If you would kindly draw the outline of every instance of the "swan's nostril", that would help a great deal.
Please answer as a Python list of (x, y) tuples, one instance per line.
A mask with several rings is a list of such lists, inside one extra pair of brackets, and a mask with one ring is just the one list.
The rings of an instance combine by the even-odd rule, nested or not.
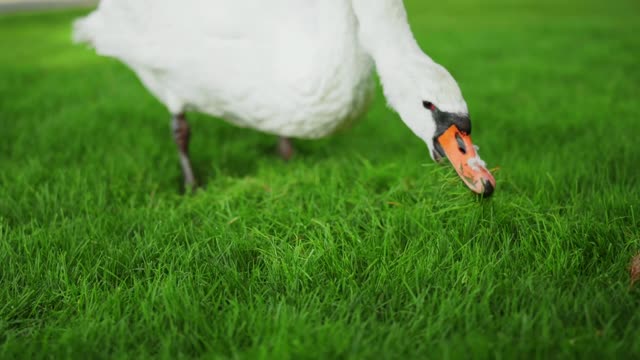
[(466, 149), (466, 145), (464, 142), (464, 141), (458, 133), (456, 133), (455, 136), (459, 151), (464, 155), (467, 151)]

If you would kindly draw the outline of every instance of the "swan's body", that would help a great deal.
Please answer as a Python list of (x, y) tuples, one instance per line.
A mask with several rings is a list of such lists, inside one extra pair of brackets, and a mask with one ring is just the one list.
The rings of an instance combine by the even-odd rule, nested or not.
[(118, 58), (132, 68), (147, 88), (174, 113), (192, 109), (222, 118), (237, 125), (287, 137), (315, 138), (327, 135), (345, 122), (359, 117), (365, 110), (371, 93), (373, 62), (360, 46), (357, 35), (357, 21), (348, 0), (180, 0), (103, 0), (99, 9), (77, 25), (77, 36), (89, 40), (101, 54)]
[(222, 118), (234, 124), (285, 137), (314, 138), (325, 136), (362, 115), (366, 109), (372, 92), (374, 64), (380, 76), (389, 105), (397, 111), (414, 133), (426, 142), (434, 158), (451, 155), (437, 147), (437, 138), (452, 124), (464, 132), (470, 132), (467, 106), (455, 81), (447, 71), (424, 54), (415, 41), (408, 24), (402, 0), (102, 0), (97, 10), (75, 24), (75, 40), (89, 43), (101, 54), (119, 59), (133, 70), (145, 85), (174, 115), (174, 129), (187, 182), (191, 171), (187, 151), (189, 129), (182, 114), (190, 109)]

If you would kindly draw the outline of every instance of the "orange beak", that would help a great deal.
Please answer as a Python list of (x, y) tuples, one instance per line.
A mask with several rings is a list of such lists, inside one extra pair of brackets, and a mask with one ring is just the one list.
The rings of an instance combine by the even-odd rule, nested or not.
[(454, 168), (465, 184), (474, 192), (487, 197), (491, 195), (495, 189), (496, 185), (495, 179), (492, 175), (486, 168), (484, 163), (479, 157), (469, 135), (460, 131), (455, 125), (451, 125), (443, 134), (437, 138), (436, 145), (437, 150), (443, 155), (447, 157)]

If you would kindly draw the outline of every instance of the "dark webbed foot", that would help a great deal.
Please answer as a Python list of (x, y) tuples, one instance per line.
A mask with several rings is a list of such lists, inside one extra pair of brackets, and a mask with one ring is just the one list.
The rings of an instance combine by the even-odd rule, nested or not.
[(291, 159), (294, 154), (294, 149), (290, 139), (285, 137), (280, 137), (279, 140), (278, 147), (278, 151), (283, 160), (288, 161)]
[(172, 127), (174, 139), (178, 149), (178, 153), (183, 175), (185, 189), (188, 191), (194, 190), (196, 186), (196, 182), (192, 168), (188, 150), (190, 137), (190, 128), (186, 120), (184, 113), (173, 115), (172, 122)]

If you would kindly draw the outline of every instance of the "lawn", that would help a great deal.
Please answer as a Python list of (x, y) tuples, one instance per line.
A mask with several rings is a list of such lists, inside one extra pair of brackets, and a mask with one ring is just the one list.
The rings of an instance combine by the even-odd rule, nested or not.
[(416, 38), (426, 52), (448, 68), (460, 83), (474, 120), (474, 138), (490, 168), (496, 167), (496, 194), (485, 201), (472, 196), (450, 167), (433, 164), (424, 146), (387, 107), (379, 90), (370, 113), (350, 130), (319, 141), (296, 141), (297, 156), (286, 164), (275, 155), (276, 138), (191, 113), (193, 166), (206, 185), (194, 195), (180, 195), (181, 177), (167, 112), (123, 65), (70, 43), (70, 21), (87, 10), (0, 15), (0, 349), (0, 358), (109, 358), (174, 357), (255, 358), (636, 358), (640, 357), (640, 287), (630, 288), (628, 263), (640, 250), (640, 101), (640, 3), (635, 0), (532, 0), (436, 1), (406, 0)]

